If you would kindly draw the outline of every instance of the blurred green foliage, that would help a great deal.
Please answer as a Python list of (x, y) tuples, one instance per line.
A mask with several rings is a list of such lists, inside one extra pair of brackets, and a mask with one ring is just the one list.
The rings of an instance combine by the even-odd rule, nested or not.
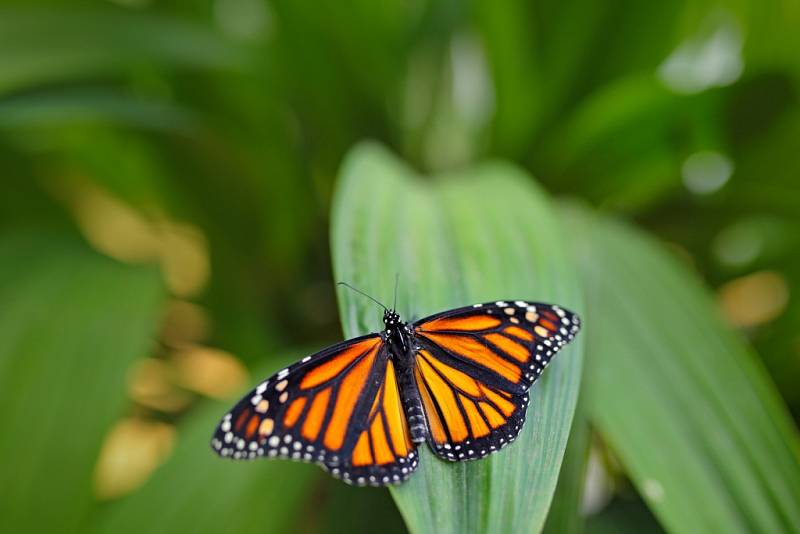
[[(569, 442), (541, 451), (564, 463), (547, 520), (549, 494), (535, 500), (530, 522), (512, 522), (518, 530), (613, 532), (655, 530), (798, 531), (800, 496), (796, 421), (800, 411), (800, 88), (800, 6), (787, 1), (614, 2), (505, 0), (349, 2), (346, 6), (281, 0), (31, 1), (0, 5), (0, 411), (6, 424), (0, 442), (0, 531), (279, 531), (426, 530), (424, 503), (403, 487), (396, 493), (407, 527), (387, 490), (356, 490), (331, 480), (314, 467), (280, 462), (233, 464), (213, 458), (206, 443), (215, 420), (246, 386), (300, 355), (342, 338), (331, 265), (383, 297), (395, 273), (425, 273), (408, 252), (431, 241), (370, 220), (370, 195), (350, 195), (330, 213), (344, 156), (362, 139), (377, 139), (441, 192), (397, 211), (439, 210), (470, 226), (454, 234), (453, 281), (414, 274), (415, 285), (402, 288), (404, 311), (419, 316), (431, 307), (505, 287), (585, 301), (585, 368), (577, 412), (567, 401), (562, 424), (573, 423)], [(513, 224), (538, 217), (496, 207), (517, 198), (502, 187), (511, 174), (526, 179), (560, 235), (558, 256), (548, 257), (538, 223), (514, 235)], [(580, 275), (561, 288), (525, 272), (502, 273), (495, 282), (470, 275), (490, 254), (501, 259), (532, 256), (538, 269), (555, 259)], [(485, 159), (513, 162), (483, 184), (487, 210), (475, 209), (467, 183)], [(364, 302), (341, 300), (346, 332), (375, 327)], [(391, 157), (385, 158), (364, 190), (391, 196)], [(331, 255), (330, 220), (357, 217), (351, 233), (339, 233)], [(387, 255), (366, 261), (345, 254), (361, 242)], [(497, 244), (482, 234), (481, 217), (492, 217), (485, 227), (509, 229)], [(490, 490), (484, 517), (516, 516), (514, 508), (493, 508)], [(421, 486), (441, 467), (434, 464), (414, 482)], [(458, 482), (473, 487), (482, 466)], [(558, 210), (549, 195), (572, 199)], [(384, 260), (405, 256), (405, 267)], [(533, 448), (547, 439), (530, 437)]]

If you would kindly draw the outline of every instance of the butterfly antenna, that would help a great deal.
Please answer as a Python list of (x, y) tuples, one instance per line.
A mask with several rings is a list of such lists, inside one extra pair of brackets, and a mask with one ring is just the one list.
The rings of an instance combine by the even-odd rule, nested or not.
[(364, 292), (344, 282), (338, 282), (337, 285), (342, 285), (368, 298), (380, 306), (386, 311), (389, 309), (383, 304), (371, 296)]
[(399, 273), (396, 273), (395, 280), (393, 303), (392, 310), (396, 312), (396, 307), (397, 295), (399, 280)]

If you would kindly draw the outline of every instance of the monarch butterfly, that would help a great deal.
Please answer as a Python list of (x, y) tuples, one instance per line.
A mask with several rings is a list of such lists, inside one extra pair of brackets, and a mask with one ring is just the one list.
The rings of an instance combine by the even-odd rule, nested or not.
[(518, 300), (477, 304), (442, 312), (411, 323), (403, 322), (395, 310), (384, 307), (384, 330), (341, 342), (308, 357), (266, 379), (237, 403), (220, 421), (210, 444), (219, 456), (241, 459), (277, 457), (317, 463), (332, 474), (350, 484), (381, 486), (404, 482), (418, 466), (417, 444), (426, 441), (438, 457), (452, 461), (480, 459), (514, 441), (524, 423), (530, 388), (559, 349), (572, 340), (581, 325), (578, 316), (558, 306)]

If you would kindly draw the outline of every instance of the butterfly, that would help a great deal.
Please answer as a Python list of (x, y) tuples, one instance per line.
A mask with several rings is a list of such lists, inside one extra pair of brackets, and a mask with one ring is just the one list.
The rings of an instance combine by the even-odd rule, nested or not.
[(477, 460), (512, 443), (522, 428), (529, 400), (528, 392), (554, 355), (578, 333), (580, 322), (578, 315), (555, 305), (516, 300), (476, 304), (438, 313), (411, 323), (403, 322), (395, 310), (384, 307), (384, 330), (341, 342), (310, 356), (264, 380), (224, 415), (211, 440), (212, 449), (220, 456), (237, 459), (276, 457), (317, 463), (334, 476), (350, 484), (382, 486), (404, 482), (418, 466), (417, 445), (426, 441), (437, 457), (450, 461)]

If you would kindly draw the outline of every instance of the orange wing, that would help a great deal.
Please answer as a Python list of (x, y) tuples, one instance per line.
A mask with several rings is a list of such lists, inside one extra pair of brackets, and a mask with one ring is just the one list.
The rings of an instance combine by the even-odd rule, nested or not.
[(380, 336), (373, 334), (335, 345), (275, 374), (246, 395), (221, 421), (212, 440), (212, 448), (222, 456), (238, 459), (250, 459), (262, 456), (287, 458), (318, 463), (334, 475), (350, 483), (380, 485), (404, 481), (417, 465), (416, 453), (411, 442), (400, 399), (394, 367)]
[(373, 485), (381, 485), (389, 483), (398, 483), (406, 479), (417, 466), (415, 447), (411, 440), (405, 413), (403, 409), (394, 365), (391, 360), (387, 360), (384, 375), (384, 380), (370, 410), (366, 427), (360, 432), (350, 460), (349, 477), (359, 483), (367, 482)]
[(428, 424), (428, 440), (437, 455), (453, 461), (481, 458), (513, 441), (524, 423), (529, 398), (528, 391), (558, 350), (572, 339), (579, 329), (579, 317), (557, 306), (538, 303), (497, 301), (454, 310), (433, 316), (414, 323), (414, 329), (420, 346), (415, 357), (415, 378), (425, 410)]

